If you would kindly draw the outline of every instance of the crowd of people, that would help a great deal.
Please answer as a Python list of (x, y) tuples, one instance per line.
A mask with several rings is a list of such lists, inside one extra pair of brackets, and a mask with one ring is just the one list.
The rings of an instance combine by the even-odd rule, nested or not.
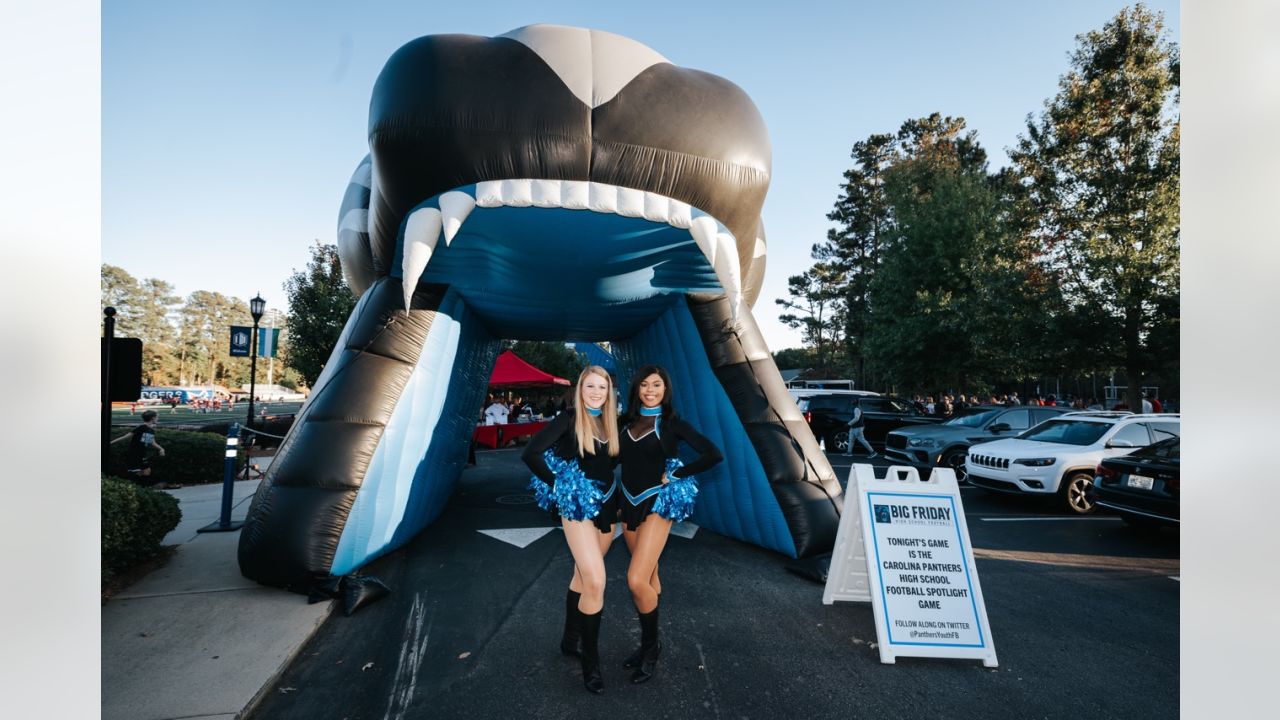
[(562, 398), (549, 397), (540, 402), (530, 400), (518, 395), (501, 396), (490, 393), (479, 413), (479, 422), (486, 425), (499, 425), (511, 423), (533, 421), (539, 419), (548, 419), (564, 411), (567, 406), (566, 400)]
[[(985, 399), (975, 394), (968, 394), (962, 391), (958, 394), (945, 394), (921, 396), (917, 394), (911, 400), (917, 411), (923, 414), (950, 417), (971, 406), (1013, 406), (1017, 405), (1066, 407), (1080, 411), (1107, 411), (1104, 403), (1093, 397), (1088, 398), (1067, 396), (1059, 398), (1052, 394), (1044, 396), (1032, 395), (1024, 400), (1015, 392), (1000, 395), (988, 394)], [(1143, 393), (1141, 413), (1176, 412), (1176, 401), (1169, 407), (1153, 394)], [(1128, 410), (1128, 405), (1122, 402), (1113, 406), (1110, 410)]]

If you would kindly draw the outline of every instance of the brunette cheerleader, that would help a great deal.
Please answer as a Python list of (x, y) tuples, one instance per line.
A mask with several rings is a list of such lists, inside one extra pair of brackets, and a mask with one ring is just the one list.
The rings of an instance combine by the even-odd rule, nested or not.
[[(665, 370), (654, 364), (639, 368), (632, 381), (620, 436), (622, 469), (618, 503), (619, 520), (624, 523), (624, 537), (632, 555), (627, 577), (641, 628), (641, 646), (624, 663), (624, 667), (635, 669), (630, 681), (641, 684), (653, 676), (661, 648), (658, 633), (658, 602), (661, 589), (657, 572), (658, 562), (673, 523), (683, 520), (692, 513), (697, 492), (694, 475), (706, 471), (722, 460), (722, 454), (713, 444), (673, 411), (670, 379)], [(678, 447), (681, 440), (698, 452), (698, 457), (685, 466), (678, 458)]]

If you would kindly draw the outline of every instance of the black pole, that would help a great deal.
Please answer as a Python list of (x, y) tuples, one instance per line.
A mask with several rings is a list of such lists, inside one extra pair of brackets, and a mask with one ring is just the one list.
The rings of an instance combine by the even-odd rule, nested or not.
[(110, 382), (110, 369), (111, 347), (114, 336), (115, 317), (116, 311), (114, 307), (106, 307), (103, 312), (105, 316), (104, 323), (103, 344), (101, 356), (101, 472), (106, 473), (108, 469), (110, 453), (111, 413)]
[(246, 424), (249, 429), (253, 429), (254, 415), (254, 404), (256, 384), (256, 363), (257, 351), (258, 329), (259, 319), (255, 316), (251, 341), (251, 384), (249, 404), (248, 420)]

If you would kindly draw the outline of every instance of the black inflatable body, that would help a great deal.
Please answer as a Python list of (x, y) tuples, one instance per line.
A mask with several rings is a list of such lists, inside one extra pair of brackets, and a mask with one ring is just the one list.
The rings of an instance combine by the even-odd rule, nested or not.
[(493, 38), (458, 35), (426, 36), (396, 51), (376, 82), (370, 109), (369, 154), (356, 168), (339, 214), (339, 247), (348, 283), (361, 298), (336, 349), (253, 500), (238, 548), (242, 573), (260, 582), (306, 589), (319, 579), (346, 574), (410, 539), (440, 514), (466, 461), (469, 439), (501, 338), (612, 342), (623, 385), (640, 363), (659, 362), (672, 371), (676, 409), (725, 450), (726, 461), (705, 475), (693, 523), (798, 558), (830, 551), (838, 524), (842, 490), (781, 379), (750, 312), (765, 270), (765, 239), (760, 213), (771, 173), (768, 132), (755, 106), (739, 87), (714, 75), (673, 65), (645, 46), (614, 34), (539, 24)]

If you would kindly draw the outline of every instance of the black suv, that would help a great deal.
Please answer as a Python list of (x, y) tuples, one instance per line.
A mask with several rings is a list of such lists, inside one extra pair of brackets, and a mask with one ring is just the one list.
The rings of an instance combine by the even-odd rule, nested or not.
[(941, 424), (928, 427), (908, 427), (891, 432), (887, 435), (885, 454), (889, 460), (916, 467), (924, 479), (935, 466), (952, 467), (959, 483), (967, 482), (965, 460), (969, 445), (1013, 436), (1050, 418), (1071, 411), (1065, 407), (1013, 406), (986, 405), (966, 407), (963, 415), (952, 418)]
[(800, 408), (815, 437), (823, 441), (828, 452), (847, 452), (849, 444), (847, 423), (851, 420), (854, 405), (859, 404), (864, 418), (864, 436), (873, 446), (882, 447), (889, 432), (905, 426), (939, 423), (943, 418), (921, 414), (912, 404), (894, 397), (881, 396), (873, 393), (852, 393), (842, 394), (833, 393), (829, 394), (814, 394), (800, 400)]

